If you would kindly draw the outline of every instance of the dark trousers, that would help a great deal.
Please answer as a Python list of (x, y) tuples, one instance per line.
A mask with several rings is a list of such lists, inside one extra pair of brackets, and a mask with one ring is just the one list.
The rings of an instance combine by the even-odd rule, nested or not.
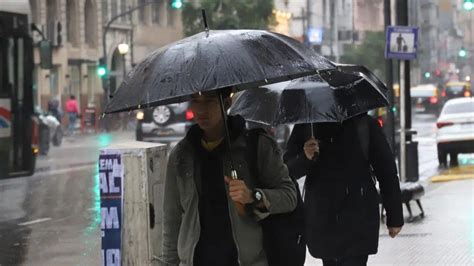
[(368, 255), (364, 255), (362, 256), (344, 257), (336, 259), (323, 259), (323, 265), (326, 266), (366, 266), (367, 264), (368, 259)]

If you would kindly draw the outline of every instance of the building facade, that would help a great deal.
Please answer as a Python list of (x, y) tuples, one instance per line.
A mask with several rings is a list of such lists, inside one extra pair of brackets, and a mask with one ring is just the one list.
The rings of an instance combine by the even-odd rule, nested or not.
[[(79, 102), (82, 110), (88, 106), (96, 106), (101, 112), (104, 102), (104, 93), (100, 77), (96, 73), (99, 59), (104, 53), (102, 38), (105, 26), (113, 17), (134, 7), (149, 1), (141, 0), (30, 0), (32, 20), (45, 34), (53, 42), (53, 68), (48, 70), (39, 69), (39, 51), (35, 48), (35, 98), (38, 106), (45, 110), (48, 100), (57, 99), (64, 103), (69, 95), (75, 95)], [(151, 4), (128, 15), (117, 19), (111, 24), (106, 36), (106, 48), (108, 72), (111, 91), (115, 90), (123, 79), (124, 75), (134, 65), (143, 59), (150, 52), (169, 43), (182, 38), (181, 12), (170, 7), (167, 0), (157, 0), (155, 4)], [(128, 44), (130, 48), (127, 54), (119, 54), (119, 44)], [(36, 42), (42, 39), (38, 33), (33, 37)]]

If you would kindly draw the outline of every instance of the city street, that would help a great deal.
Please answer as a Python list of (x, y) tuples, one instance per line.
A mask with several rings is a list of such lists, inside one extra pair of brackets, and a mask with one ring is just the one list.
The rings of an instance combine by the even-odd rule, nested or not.
[[(70, 265), (74, 264), (87, 265), (99, 264), (100, 258), (100, 243), (99, 226), (100, 220), (97, 170), (96, 161), (99, 149), (111, 143), (134, 139), (133, 131), (110, 134), (77, 136), (74, 141), (70, 138), (66, 139), (61, 147), (52, 147), (49, 155), (38, 159), (37, 171), (34, 176), (10, 179), (0, 181), (0, 265)], [(369, 259), (369, 265), (467, 265), (472, 262), (471, 249), (472, 216), (474, 179), (449, 182), (431, 183), (430, 177), (444, 174), (438, 168), (434, 138), (435, 130), (433, 115), (417, 114), (412, 125), (418, 132), (416, 139), (419, 143), (420, 179), (426, 187), (426, 194), (421, 200), (427, 216), (412, 223), (407, 223), (400, 236), (395, 239), (388, 237), (386, 229), (382, 226), (379, 254)], [(460, 159), (460, 169), (468, 169), (466, 174), (474, 176), (473, 172), (467, 167), (474, 167), (474, 157), (464, 154)], [(308, 253), (306, 265), (320, 265), (320, 261), (312, 258)], [(417, 207), (413, 204), (414, 214), (418, 213)]]
[[(307, 222), (318, 235), (320, 249), (313, 253), (336, 257), (373, 251), (379, 234), (378, 254), (369, 257), (368, 265), (474, 265), (474, 0), (442, 1), (414, 0), (308, 0), (304, 1), (272, 0), (245, 1), (213, 0), (0, 0), (0, 266), (21, 265), (145, 265), (172, 258), (176, 231), (180, 264), (218, 265), (237, 264), (288, 264), (323, 265), (308, 252), (305, 260), (292, 252), (295, 241), (280, 228), (269, 234), (281, 238), (270, 241), (265, 233), (275, 220), (253, 221), (249, 213), (267, 209), (280, 221), (295, 224), (293, 214), (278, 216), (273, 214), (288, 212), (293, 205), (294, 192), (282, 177), (286, 173), (279, 156), (285, 153), (291, 175), (304, 176), (298, 180), (302, 193), (306, 181), (312, 181), (305, 204)], [(393, 227), (407, 221), (398, 236), (399, 228), (386, 228), (383, 217), (377, 232), (376, 189), (380, 191), (378, 199), (392, 214), (389, 218)], [(377, 132), (377, 123), (389, 137), (400, 174), (403, 217), (400, 210), (394, 162), (381, 134)], [(255, 132), (241, 131), (245, 124), (248, 129), (262, 127), (277, 143), (263, 142)], [(170, 167), (165, 167), (171, 150), (187, 134), (189, 142), (179, 146)], [(165, 184), (165, 171), (177, 179)], [(232, 176), (225, 188), (219, 176)], [(163, 242), (164, 232), (171, 232), (171, 240)], [(375, 120), (366, 125), (365, 112)], [(228, 193), (230, 206), (222, 203)], [(372, 186), (376, 174), (381, 182)], [(276, 255), (287, 255), (291, 263)]]

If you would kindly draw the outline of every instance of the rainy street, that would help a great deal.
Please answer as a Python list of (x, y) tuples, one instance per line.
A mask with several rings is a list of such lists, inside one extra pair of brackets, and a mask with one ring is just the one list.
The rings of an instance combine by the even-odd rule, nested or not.
[(474, 265), (474, 0), (71, 0), (0, 0), (0, 266), (119, 265), (267, 265), (271, 266), (370, 265)]
[[(88, 135), (77, 136), (75, 140), (65, 139), (63, 146), (51, 148), (49, 156), (39, 157), (37, 172), (34, 176), (9, 179), (0, 181), (0, 239), (0, 265), (69, 265), (77, 263), (84, 265), (95, 265), (100, 261), (100, 222), (98, 185), (96, 161), (99, 149), (113, 142), (133, 139), (133, 132), (121, 132), (114, 134)], [(435, 116), (427, 114), (418, 114), (413, 121), (413, 126), (418, 132), (417, 139), (419, 143), (420, 179), (427, 185), (427, 191), (435, 189), (453, 193), (459, 189), (454, 190), (446, 185), (433, 184), (428, 180), (439, 173), (434, 138), (434, 126)], [(427, 192), (425, 207), (428, 214), (426, 220), (417, 222), (415, 226), (407, 224), (407, 235), (396, 240), (387, 239), (385, 231), (381, 231), (381, 254), (373, 258), (377, 261), (385, 261), (394, 254), (384, 246), (396, 245), (397, 241), (402, 241), (408, 245), (411, 256), (415, 256), (420, 248), (426, 249), (426, 245), (419, 246), (416, 237), (412, 232), (419, 230), (423, 232), (431, 229), (416, 229), (422, 225), (435, 223), (441, 213), (431, 213), (438, 207), (428, 200), (436, 195)], [(467, 155), (461, 158), (465, 164), (474, 165), (474, 161)], [(313, 259), (308, 255), (306, 265), (319, 265), (317, 260)], [(429, 253), (424, 253), (417, 257), (420, 261), (429, 260)], [(473, 217), (459, 216), (461, 224), (467, 222)], [(467, 187), (474, 185), (472, 182), (466, 182)], [(449, 224), (438, 224), (439, 228)], [(451, 197), (467, 197), (453, 195)], [(420, 241), (427, 241), (420, 237)], [(413, 206), (414, 212), (418, 210)]]

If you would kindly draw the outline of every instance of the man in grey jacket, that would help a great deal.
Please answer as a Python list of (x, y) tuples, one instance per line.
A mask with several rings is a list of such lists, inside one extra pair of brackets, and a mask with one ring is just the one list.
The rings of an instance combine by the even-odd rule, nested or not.
[[(262, 245), (262, 229), (258, 221), (272, 214), (290, 212), (297, 206), (297, 191), (289, 176), (286, 165), (282, 161), (281, 154), (274, 140), (265, 134), (259, 135), (257, 151), (258, 182), (251, 179), (246, 158), (247, 142), (245, 136), (245, 122), (241, 116), (228, 117), (231, 143), (231, 149), (227, 148), (224, 131), (224, 122), (221, 112), (217, 93), (203, 93), (192, 98), (190, 106), (197, 124), (191, 128), (184, 139), (177, 144), (170, 154), (165, 185), (163, 246), (162, 265), (215, 265), (224, 266), (242, 265), (263, 266), (268, 265), (266, 255)], [(239, 176), (239, 180), (230, 180), (231, 166), (230, 160), (232, 160)], [(226, 108), (231, 106), (230, 89), (223, 92)], [(239, 213), (243, 205), (246, 213)]]

